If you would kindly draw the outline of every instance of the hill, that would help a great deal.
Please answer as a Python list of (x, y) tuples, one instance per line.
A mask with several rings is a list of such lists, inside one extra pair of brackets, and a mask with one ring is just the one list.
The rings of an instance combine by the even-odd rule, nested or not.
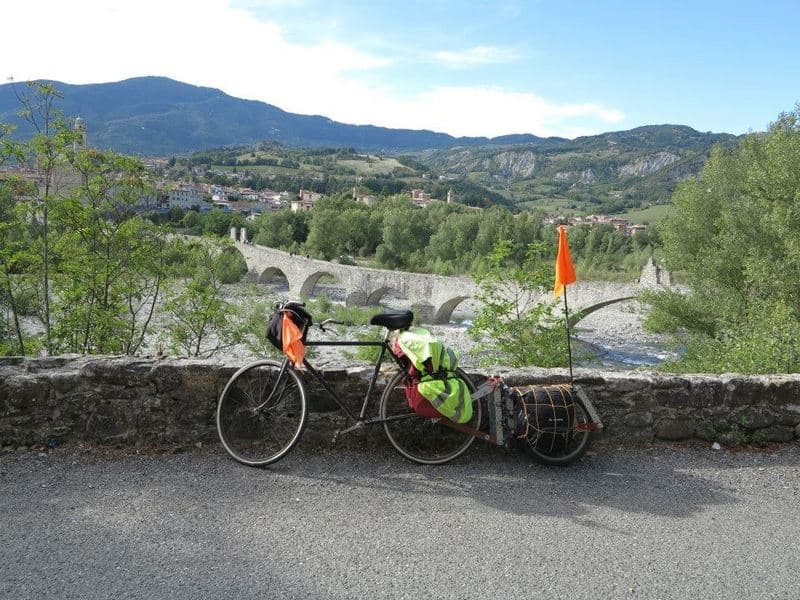
[[(469, 204), (486, 206), (495, 203), (542, 208), (551, 213), (613, 212), (667, 202), (678, 181), (697, 174), (714, 144), (732, 144), (738, 138), (728, 134), (703, 133), (682, 125), (653, 125), (573, 139), (518, 134), (492, 138), (479, 137), (461, 138), (425, 130), (395, 129), (339, 123), (324, 117), (291, 114), (267, 103), (234, 98), (217, 89), (195, 86), (161, 77), (141, 77), (114, 83), (72, 85), (54, 82), (63, 97), (58, 106), (68, 117), (81, 116), (87, 125), (89, 145), (140, 156), (193, 155), (189, 162), (242, 168), (272, 184), (298, 185), (343, 190), (358, 178), (367, 189), (379, 193), (395, 193), (410, 186), (421, 187), (441, 198), (451, 187)], [(0, 85), (0, 122), (17, 124), (19, 138), (31, 134), (16, 114), (20, 106), (11, 84)], [(368, 153), (375, 157), (362, 166), (354, 153)], [(401, 165), (380, 161), (388, 155), (402, 158)], [(339, 180), (328, 186), (331, 175)], [(348, 149), (344, 156), (335, 149)]]
[[(59, 106), (66, 116), (81, 116), (87, 124), (90, 144), (103, 149), (112, 148), (127, 155), (166, 156), (213, 148), (271, 140), (291, 146), (317, 147), (322, 146), (353, 146), (365, 151), (405, 152), (465, 145), (517, 142), (535, 142), (543, 139), (532, 135), (503, 136), (495, 141), (488, 138), (459, 138), (426, 130), (393, 129), (368, 125), (343, 124), (324, 117), (293, 114), (267, 103), (234, 98), (217, 89), (195, 86), (161, 77), (142, 77), (111, 83), (80, 85), (52, 82), (64, 96)], [(20, 107), (11, 84), (2, 84), (0, 88), (0, 122), (18, 124), (20, 136), (29, 132), (16, 114)], [(25, 84), (16, 83), (19, 90)]]
[(698, 173), (714, 144), (735, 144), (736, 137), (729, 134), (702, 133), (686, 126), (674, 125), (652, 125), (629, 130), (567, 140), (550, 140), (546, 143), (524, 143), (501, 147), (464, 147), (425, 151), (418, 160), (445, 177), (463, 177), (490, 190), (501, 192), (519, 204), (546, 208), (549, 212), (578, 213), (590, 211), (617, 212), (633, 207), (668, 202), (678, 182)]

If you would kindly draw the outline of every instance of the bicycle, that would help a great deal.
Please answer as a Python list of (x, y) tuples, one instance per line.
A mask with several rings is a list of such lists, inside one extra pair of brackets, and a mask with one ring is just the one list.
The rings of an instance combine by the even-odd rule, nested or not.
[[(369, 425), (382, 425), (389, 442), (404, 457), (421, 464), (440, 464), (453, 460), (465, 452), (477, 437), (486, 436), (480, 430), (482, 416), (481, 403), (473, 400), (473, 414), (469, 422), (460, 425), (445, 418), (426, 418), (412, 411), (406, 402), (405, 385), (410, 376), (406, 359), (392, 351), (391, 343), (395, 334), (410, 327), (414, 318), (411, 310), (378, 314), (371, 318), (370, 324), (387, 328), (381, 341), (305, 340), (305, 347), (378, 347), (379, 351), (359, 414), (354, 414), (316, 368), (304, 357), (302, 366), (322, 387), (353, 424), (346, 429), (334, 432), (334, 441), (341, 435)], [(287, 455), (301, 438), (307, 419), (306, 387), (300, 372), (286, 355), (281, 362), (265, 359), (252, 362), (235, 372), (222, 391), (217, 408), (217, 428), (223, 447), (238, 462), (252, 466), (264, 466), (275, 462)], [(394, 371), (380, 396), (377, 416), (367, 417), (368, 409), (377, 390), (382, 368), (386, 361), (394, 365)], [(457, 369), (455, 373), (466, 382), (471, 392), (476, 392), (476, 386), (464, 371)], [(340, 321), (328, 319), (317, 325), (323, 333), (329, 325), (343, 325)], [(290, 302), (276, 307), (278, 311), (290, 310), (303, 304)]]
[[(305, 340), (308, 326), (303, 329), (304, 346), (377, 347), (379, 351), (359, 414), (355, 415), (317, 369), (304, 357), (302, 363), (304, 370), (315, 379), (353, 424), (333, 434), (333, 442), (341, 435), (369, 425), (382, 425), (389, 442), (405, 458), (421, 464), (443, 464), (461, 456), (477, 438), (493, 444), (509, 446), (520, 440), (534, 460), (549, 465), (568, 465), (581, 457), (588, 449), (595, 431), (603, 428), (600, 419), (585, 393), (576, 385), (571, 385), (568, 426), (554, 419), (552, 424), (525, 422), (525, 434), (510, 433), (519, 429), (518, 407), (512, 406), (511, 396), (501, 378), (490, 377), (478, 387), (462, 369), (456, 369), (456, 375), (466, 382), (472, 397), (472, 418), (462, 425), (443, 417), (422, 416), (411, 409), (406, 395), (413, 378), (409, 360), (393, 348), (394, 337), (411, 326), (413, 319), (411, 310), (378, 314), (371, 318), (370, 325), (387, 328), (381, 341)], [(301, 438), (307, 419), (306, 387), (301, 373), (286, 355), (281, 361), (266, 359), (253, 362), (235, 372), (225, 386), (219, 399), (216, 418), (219, 437), (225, 450), (238, 462), (251, 466), (267, 466), (286, 456)], [(388, 360), (394, 370), (380, 396), (377, 416), (367, 418), (367, 412), (377, 389), (383, 365)], [(302, 303), (291, 302), (276, 306), (277, 313), (302, 307)], [(492, 402), (487, 402), (488, 424), (483, 424), (483, 399), (491, 396)], [(344, 323), (328, 318), (317, 326), (323, 333), (328, 325)], [(544, 439), (550, 442), (547, 448), (541, 445)]]

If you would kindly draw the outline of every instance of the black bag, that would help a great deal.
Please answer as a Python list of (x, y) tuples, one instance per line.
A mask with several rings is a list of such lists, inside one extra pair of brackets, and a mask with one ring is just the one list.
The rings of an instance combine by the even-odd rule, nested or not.
[(282, 332), (283, 315), (287, 314), (291, 320), (295, 323), (302, 332), (302, 340), (305, 344), (308, 329), (312, 323), (312, 319), (311, 314), (306, 311), (301, 303), (297, 302), (286, 302), (288, 303), (276, 305), (276, 309), (271, 315), (268, 322), (266, 337), (277, 349), (283, 351)]
[(575, 423), (575, 402), (571, 385), (548, 385), (546, 386), (531, 386), (512, 388), (515, 397), (516, 433), (518, 438), (527, 440), (529, 444), (545, 454), (564, 450), (568, 445)]

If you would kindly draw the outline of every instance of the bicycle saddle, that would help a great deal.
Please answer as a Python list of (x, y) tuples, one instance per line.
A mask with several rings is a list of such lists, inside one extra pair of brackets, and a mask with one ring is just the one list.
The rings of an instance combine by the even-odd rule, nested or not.
[(409, 310), (388, 313), (384, 313), (375, 315), (370, 319), (370, 324), (373, 325), (384, 326), (391, 330), (406, 329), (413, 323), (413, 312)]

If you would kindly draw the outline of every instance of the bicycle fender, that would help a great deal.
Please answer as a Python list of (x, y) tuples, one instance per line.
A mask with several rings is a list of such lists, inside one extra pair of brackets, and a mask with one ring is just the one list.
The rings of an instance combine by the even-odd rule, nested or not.
[(585, 390), (579, 384), (573, 384), (572, 387), (575, 392), (581, 400), (585, 407), (592, 421), (595, 425), (597, 430), (601, 431), (604, 427), (599, 415)]

